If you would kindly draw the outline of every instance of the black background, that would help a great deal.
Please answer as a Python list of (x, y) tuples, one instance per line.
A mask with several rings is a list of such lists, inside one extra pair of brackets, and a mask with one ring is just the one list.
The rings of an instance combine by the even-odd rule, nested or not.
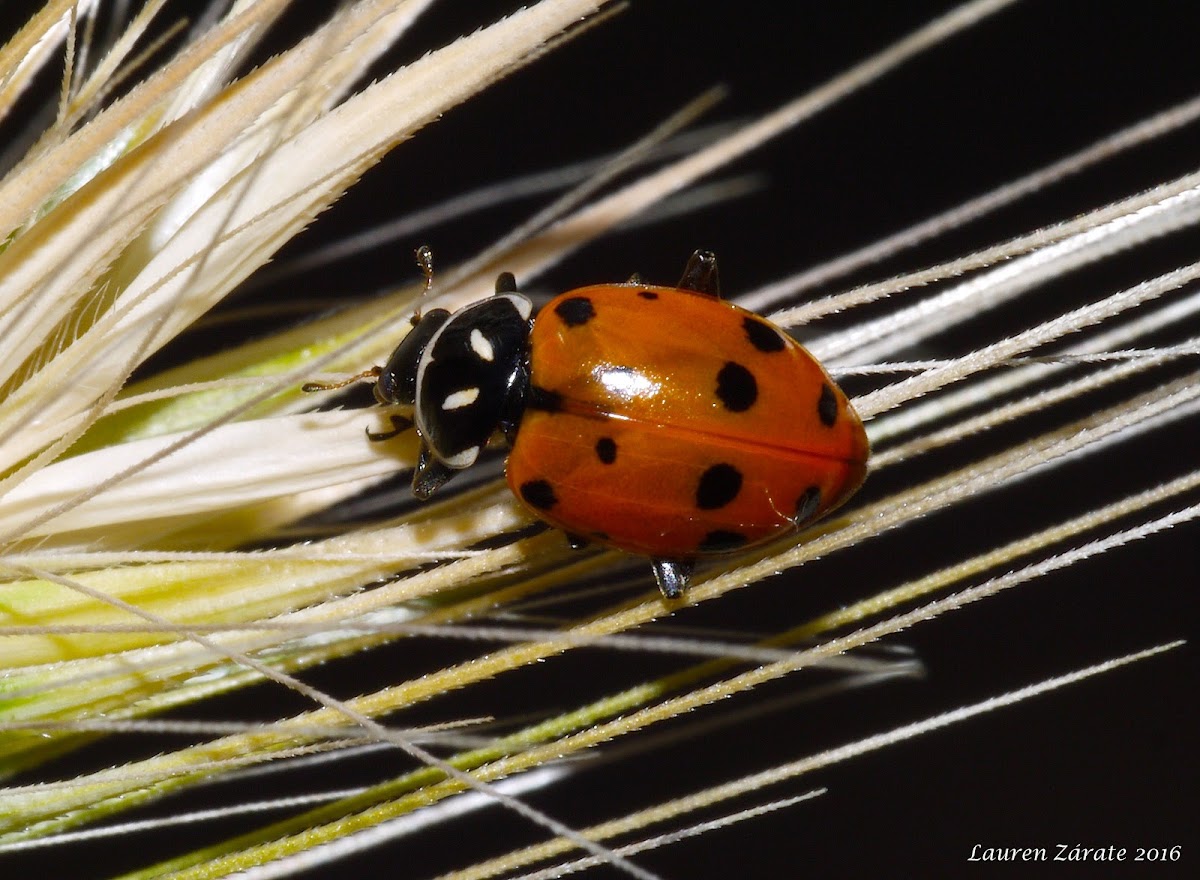
[[(733, 295), (901, 229), (1195, 94), (1200, 85), (1191, 2), (1094, 3), (1023, 3), (928, 53), (740, 162), (730, 172), (763, 174), (764, 185), (750, 197), (659, 225), (605, 238), (553, 271), (547, 289), (622, 278), (634, 271), (669, 284), (693, 247), (718, 251), (725, 291)], [(638, 858), (641, 864), (668, 877), (913, 876), (960, 876), (989, 867), (966, 862), (973, 846), (1111, 846), (1184, 848), (1174, 865), (1121, 865), (1121, 875), (1193, 876), (1196, 857), (1195, 651), (1185, 649), (758, 793), (761, 801), (826, 785), (825, 798)], [(798, 4), (784, 15), (776, 3), (635, 2), (622, 14), (457, 109), (399, 149), (284, 255), (487, 183), (621, 148), (704, 88), (720, 81), (732, 90), (715, 119), (752, 118), (813, 87), (949, 8), (942, 2)], [(900, 636), (927, 666), (927, 676), (802, 704), (692, 737), (680, 723), (681, 741), (593, 769), (529, 801), (575, 828), (1067, 671), (1195, 632), (1197, 530), (1193, 523), (1050, 576)], [(1196, 467), (1199, 432), (1193, 417), (857, 548), (679, 616), (679, 624), (765, 632), (871, 593)], [(931, 263), (1063, 218), (1194, 169), (1200, 137), (1187, 129), (855, 278), (864, 280)], [(415, 841), (399, 842), (306, 875), (314, 877), (429, 876), (540, 838), (542, 832), (493, 808)], [(670, 662), (581, 651), (541, 677), (518, 674), (470, 699), (440, 704), (428, 717), (541, 710), (612, 690)], [(305, 276), (303, 291), (266, 288), (255, 296), (359, 294), (411, 276), (410, 248), (429, 242), (444, 265), (467, 257), (534, 208), (522, 204), (487, 212), (376, 254)], [(51, 865), (54, 876), (105, 876), (254, 826), (250, 819), (114, 844), (6, 859), (19, 869)], [(988, 317), (1024, 323), (1197, 258), (1193, 230), (1057, 285), (1027, 312)], [(511, 2), (436, 5), (387, 62), (411, 59), (516, 7)], [(341, 695), (351, 695), (435, 660), (411, 648), (309, 677)], [(271, 695), (261, 691), (204, 709), (217, 717), (270, 717)], [(688, 719), (697, 722), (796, 692), (789, 679)], [(864, 500), (948, 466), (953, 456), (870, 481)], [(932, 355), (992, 336), (998, 325), (985, 322), (930, 346)], [(279, 46), (305, 27), (320, 4), (306, 4), (280, 29)], [(120, 750), (85, 755), (101, 766), (121, 759)], [(1026, 876), (1030, 866), (1003, 866), (1006, 876)]]

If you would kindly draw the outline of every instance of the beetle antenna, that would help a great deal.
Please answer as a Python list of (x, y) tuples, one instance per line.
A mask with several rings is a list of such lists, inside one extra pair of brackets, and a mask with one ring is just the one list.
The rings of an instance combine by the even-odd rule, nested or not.
[(375, 366), (360, 373), (341, 380), (328, 382), (316, 381), (305, 383), (302, 387), (302, 391), (308, 393), (336, 390), (347, 386), (361, 380), (377, 381), (382, 371), (381, 366)]

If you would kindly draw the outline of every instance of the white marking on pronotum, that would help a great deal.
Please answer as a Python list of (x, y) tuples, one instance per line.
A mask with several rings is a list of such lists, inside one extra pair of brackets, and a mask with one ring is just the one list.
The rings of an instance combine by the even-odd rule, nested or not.
[(444, 465), (453, 469), (464, 469), (474, 464), (477, 459), (480, 452), (480, 447), (474, 446), (460, 452), (452, 456), (446, 457), (442, 459)]
[(508, 294), (504, 297), (507, 298), (514, 307), (522, 320), (528, 320), (532, 311), (532, 302), (521, 294)]
[(491, 343), (478, 328), (473, 328), (469, 338), (472, 351), (483, 361), (490, 362), (494, 361), (494, 351)]
[(465, 389), (456, 391), (448, 395), (443, 402), (442, 409), (448, 411), (463, 408), (469, 406), (475, 402), (479, 395), (479, 389), (475, 387)]

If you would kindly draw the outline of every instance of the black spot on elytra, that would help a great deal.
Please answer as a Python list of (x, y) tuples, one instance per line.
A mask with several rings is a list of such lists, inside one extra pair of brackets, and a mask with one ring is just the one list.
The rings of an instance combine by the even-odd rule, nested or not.
[(758, 350), (765, 353), (772, 353), (784, 350), (786, 343), (782, 335), (767, 323), (754, 317), (746, 316), (743, 321), (743, 328), (750, 343)]
[(525, 403), (526, 408), (548, 412), (558, 412), (562, 406), (562, 398), (560, 393), (531, 384)]
[(743, 478), (741, 473), (735, 466), (725, 463), (710, 466), (702, 475), (696, 489), (696, 504), (699, 509), (709, 510), (721, 508), (733, 501), (737, 496), (742, 486)]
[(757, 383), (752, 373), (745, 367), (735, 362), (727, 362), (717, 374), (717, 396), (728, 410), (735, 412), (744, 412), (754, 405), (757, 398)]
[(562, 301), (556, 306), (554, 311), (568, 327), (575, 327), (584, 325), (595, 316), (595, 310), (592, 302), (589, 298), (580, 296), (566, 299)]
[(523, 500), (531, 506), (540, 510), (547, 510), (552, 508), (558, 501), (551, 484), (544, 480), (533, 480), (522, 483), (518, 490)]
[(638, 296), (644, 299), (651, 300), (655, 300), (659, 298), (659, 294), (655, 292), (647, 290), (643, 290), (638, 292)]
[(601, 437), (596, 443), (594, 448), (597, 456), (602, 463), (607, 465), (612, 463), (616, 460), (617, 452), (617, 446), (614, 440), (609, 437)]
[(795, 521), (799, 523), (810, 519), (816, 512), (821, 502), (821, 492), (818, 486), (810, 486), (798, 497), (795, 507)]
[(838, 411), (838, 403), (835, 393), (828, 383), (823, 383), (819, 400), (817, 406), (817, 413), (822, 424), (827, 427), (832, 427), (836, 423)]
[(746, 536), (737, 532), (725, 530), (715, 530), (708, 533), (701, 541), (698, 548), (702, 552), (723, 552), (736, 549), (744, 545), (747, 541)]

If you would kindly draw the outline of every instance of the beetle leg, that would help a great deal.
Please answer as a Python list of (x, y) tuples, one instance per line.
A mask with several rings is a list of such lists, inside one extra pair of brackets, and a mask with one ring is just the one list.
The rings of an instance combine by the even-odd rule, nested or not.
[(566, 532), (564, 535), (571, 550), (580, 550), (586, 548), (591, 542), (587, 539), (577, 534)]
[[(424, 287), (418, 299), (424, 299), (432, 288), (434, 267), (433, 266), (433, 254), (431, 248), (426, 245), (422, 245), (413, 252), (417, 264), (423, 275), (424, 281)], [(419, 306), (414, 313), (412, 320), (414, 327), (418, 322), (421, 316)]]
[(720, 298), (719, 279), (716, 257), (712, 251), (696, 250), (689, 259), (677, 287), (683, 289), (709, 295), (715, 298)]
[(651, 562), (652, 570), (659, 588), (665, 599), (675, 600), (680, 598), (689, 581), (694, 568), (694, 561), (690, 560), (652, 558)]
[(413, 426), (413, 421), (397, 414), (390, 414), (389, 417), (392, 427), (390, 431), (372, 432), (368, 427), (366, 430), (366, 435), (371, 442), (380, 442), (388, 440), (406, 431)]
[(417, 464), (413, 474), (412, 489), (414, 496), (418, 499), (423, 501), (428, 499), (449, 480), (455, 475), (456, 471), (448, 467), (434, 456), (426, 443), (422, 442)]
[(514, 275), (510, 272), (502, 272), (497, 277), (495, 284), (495, 293), (498, 295), (509, 293), (515, 293), (519, 292)]

